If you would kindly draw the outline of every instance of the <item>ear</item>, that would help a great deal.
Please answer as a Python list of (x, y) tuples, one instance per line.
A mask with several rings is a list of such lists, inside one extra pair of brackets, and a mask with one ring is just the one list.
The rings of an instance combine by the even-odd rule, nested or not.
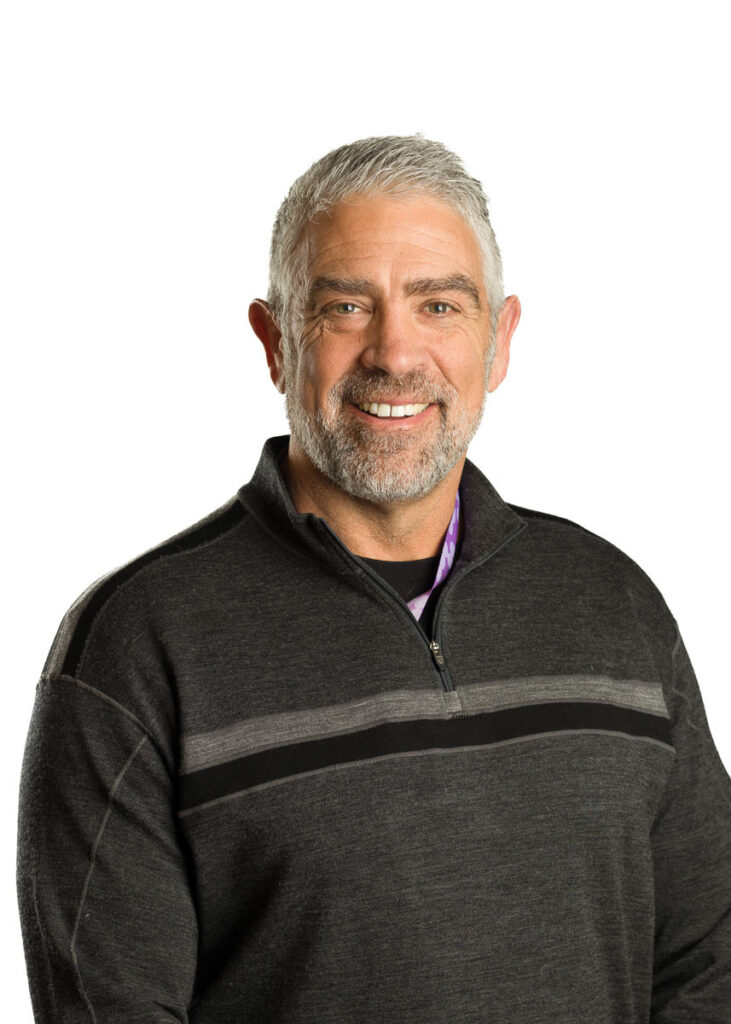
[(281, 332), (267, 302), (260, 299), (256, 299), (251, 302), (248, 313), (251, 326), (264, 347), (271, 378), (275, 386), (280, 393), (285, 393), (285, 383)]
[(488, 377), (488, 392), (494, 391), (506, 376), (509, 360), (511, 338), (519, 323), (521, 312), (520, 303), (516, 295), (510, 295), (505, 301), (500, 312), (496, 329), (496, 344), (495, 353)]

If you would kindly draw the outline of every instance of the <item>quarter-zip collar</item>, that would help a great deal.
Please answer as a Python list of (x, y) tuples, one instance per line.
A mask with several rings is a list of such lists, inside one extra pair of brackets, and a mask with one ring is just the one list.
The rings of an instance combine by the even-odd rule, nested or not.
[[(270, 438), (265, 442), (259, 462), (250, 481), (238, 491), (239, 500), (257, 522), (280, 543), (299, 555), (309, 556), (322, 563), (324, 551), (330, 551), (333, 568), (341, 572), (345, 570), (341, 554), (336, 554), (327, 539), (333, 532), (321, 518), (311, 513), (298, 513), (287, 489), (280, 465), (288, 450), (289, 434)], [(459, 486), (465, 527), (460, 555), (451, 572), (455, 574), (474, 562), (483, 561), (518, 534), (527, 525), (500, 496), (480, 470), (468, 459), (465, 463)], [(357, 562), (352, 562), (353, 572), (361, 571)]]

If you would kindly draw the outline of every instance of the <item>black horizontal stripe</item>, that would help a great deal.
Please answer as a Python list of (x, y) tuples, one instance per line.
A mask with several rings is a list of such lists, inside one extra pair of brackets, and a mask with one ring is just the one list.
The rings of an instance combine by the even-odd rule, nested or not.
[(395, 754), (439, 748), (486, 746), (508, 740), (557, 731), (597, 729), (660, 741), (673, 748), (669, 721), (662, 717), (614, 705), (585, 702), (554, 702), (517, 707), (458, 718), (386, 723), (356, 732), (272, 748), (181, 776), (179, 783), (179, 811), (187, 810), (201, 804), (266, 783), (328, 767)]
[(94, 591), (79, 617), (69, 641), (61, 672), (71, 676), (76, 676), (86, 642), (97, 615), (114, 592), (144, 567), (167, 556), (191, 550), (212, 540), (234, 526), (245, 517), (246, 513), (240, 502), (234, 500), (230, 506), (209, 517), (198, 526), (186, 531), (133, 560), (112, 574)]

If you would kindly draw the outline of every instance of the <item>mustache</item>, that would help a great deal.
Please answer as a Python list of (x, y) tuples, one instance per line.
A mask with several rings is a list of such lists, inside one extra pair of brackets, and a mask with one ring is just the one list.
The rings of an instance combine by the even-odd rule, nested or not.
[(379, 397), (401, 398), (406, 397), (415, 403), (431, 404), (435, 403), (444, 404), (452, 401), (455, 391), (446, 381), (435, 379), (422, 371), (414, 370), (400, 376), (394, 376), (383, 371), (357, 370), (341, 379), (331, 390), (331, 398), (336, 401), (343, 401), (355, 404), (367, 401), (378, 401)]

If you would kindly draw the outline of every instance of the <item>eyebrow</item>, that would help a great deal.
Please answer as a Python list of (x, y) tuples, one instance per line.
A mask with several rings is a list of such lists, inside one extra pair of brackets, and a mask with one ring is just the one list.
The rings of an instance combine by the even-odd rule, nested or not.
[[(406, 282), (403, 290), (405, 296), (451, 291), (458, 291), (470, 297), (479, 311), (481, 307), (478, 288), (472, 278), (462, 274), (456, 274), (439, 278), (422, 278)], [(348, 278), (319, 276), (312, 281), (309, 291), (309, 301), (312, 302), (315, 295), (320, 292), (327, 291), (344, 294), (355, 294), (368, 295), (375, 298), (380, 297), (380, 290), (374, 282), (365, 278)]]

